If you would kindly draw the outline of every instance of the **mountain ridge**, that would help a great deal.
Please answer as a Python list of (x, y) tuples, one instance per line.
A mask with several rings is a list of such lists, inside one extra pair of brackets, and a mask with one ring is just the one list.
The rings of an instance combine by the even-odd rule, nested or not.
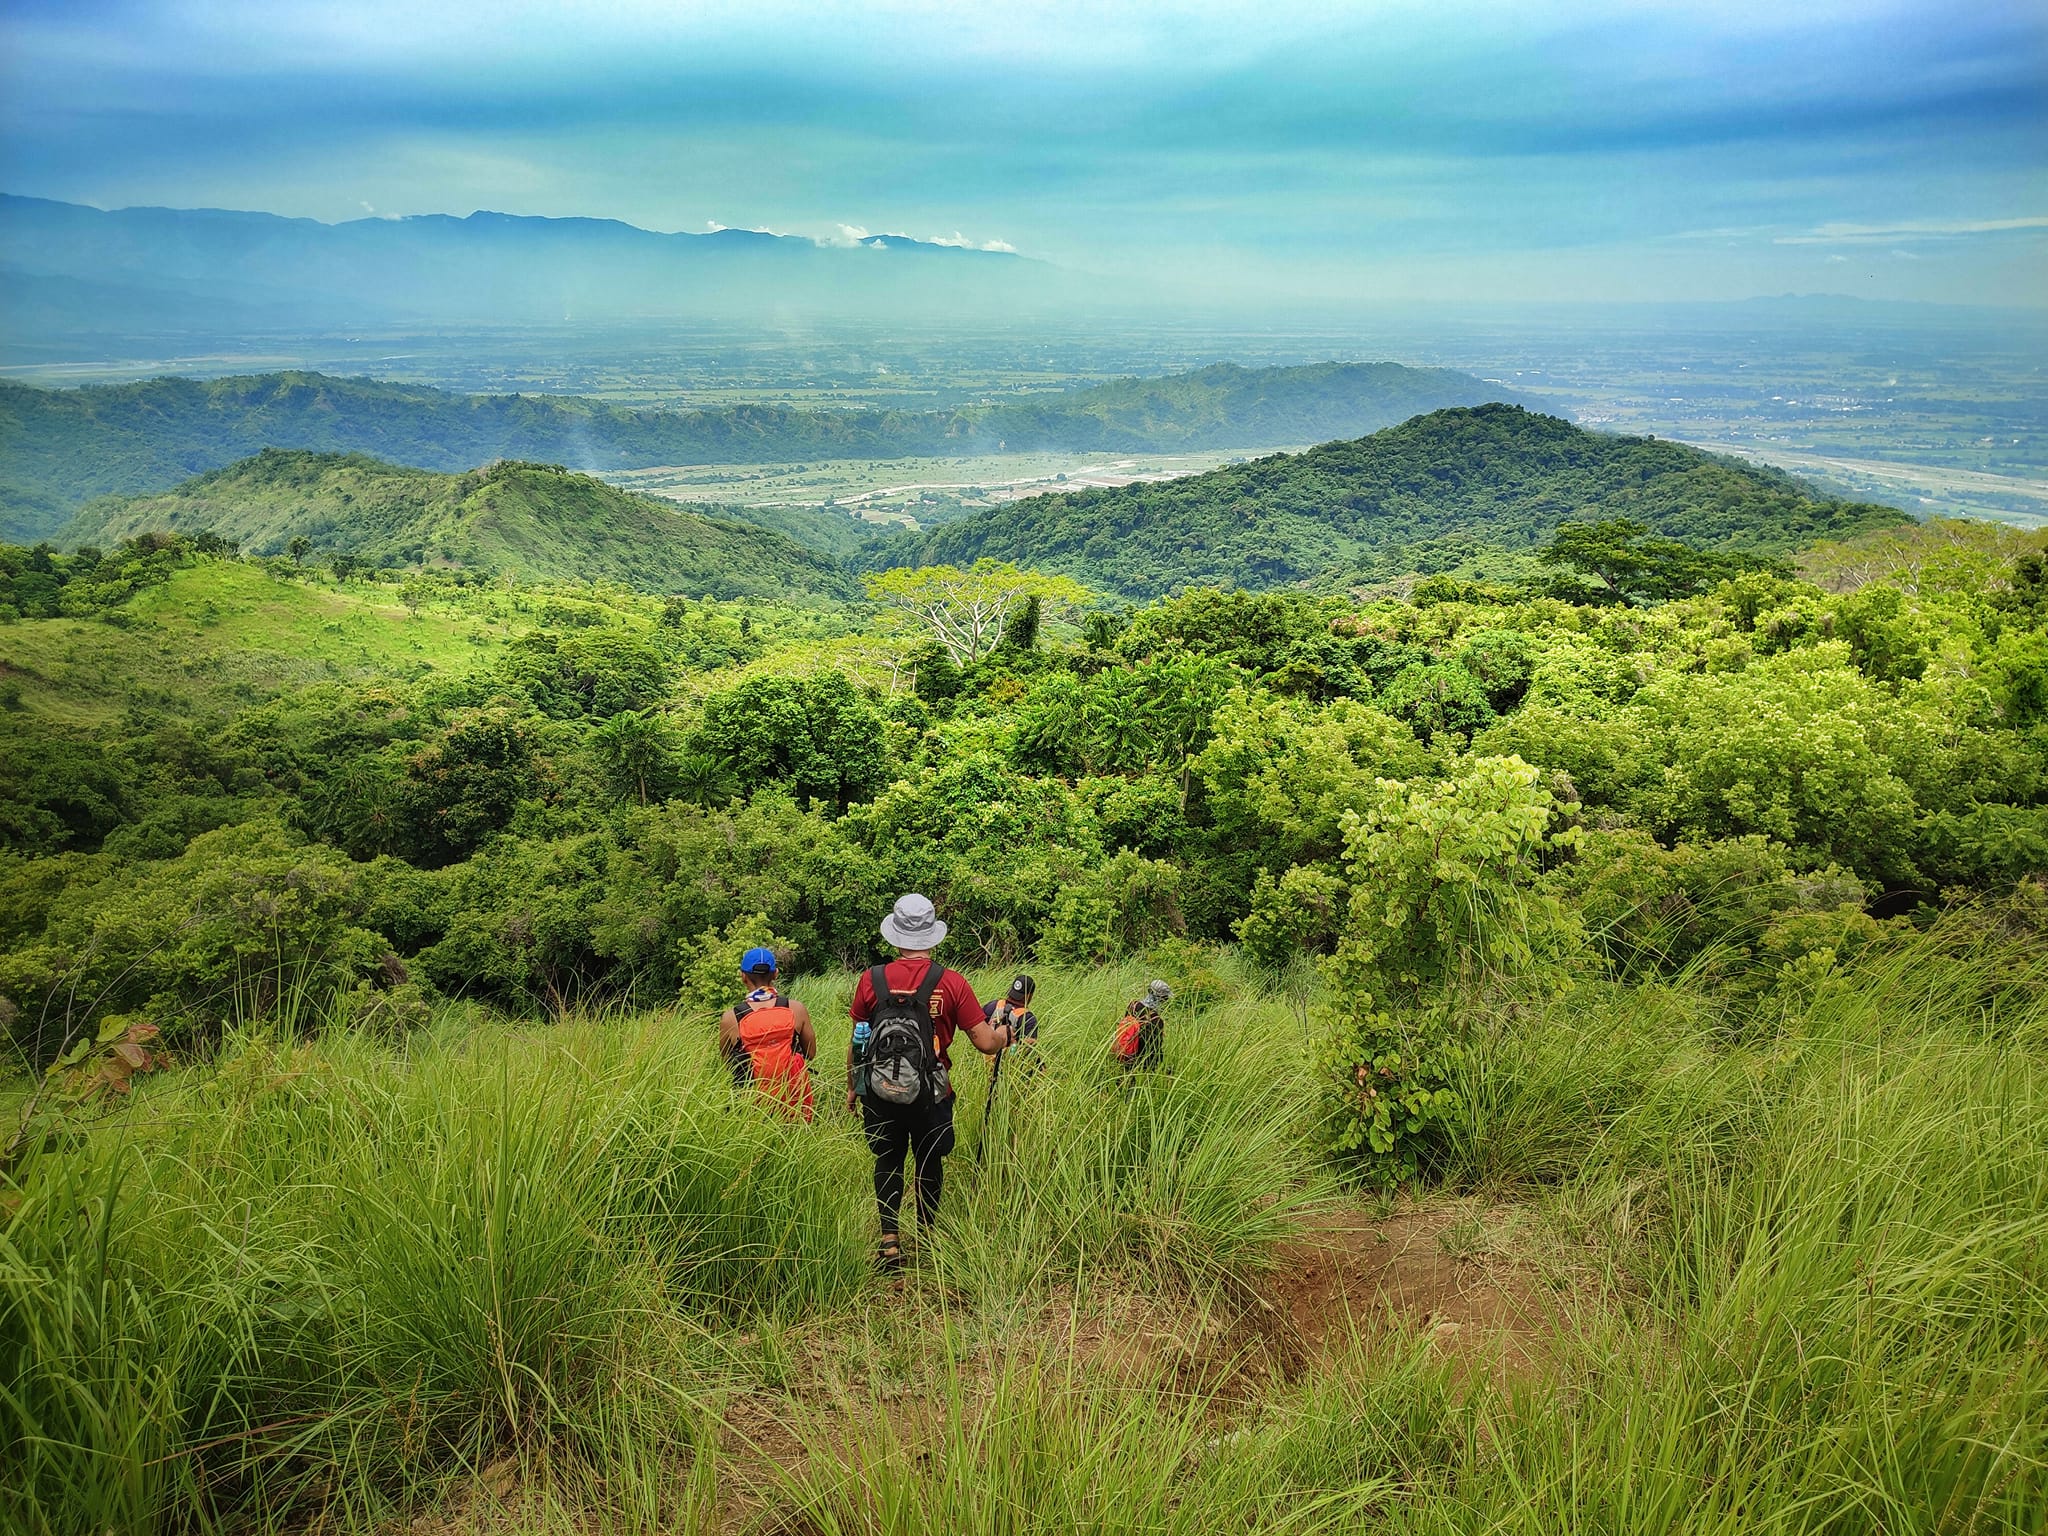
[(301, 372), (242, 375), (210, 380), (178, 378), (55, 390), (0, 380), (0, 537), (34, 540), (54, 533), (69, 511), (98, 495), (154, 493), (268, 447), (363, 453), (423, 468), (453, 473), (499, 457), (565, 463), (589, 472), (659, 465), (944, 456), (1029, 448), (1084, 452), (1260, 448), (1356, 435), (1438, 406), (1497, 399), (1514, 393), (1465, 373), (1387, 363), (1333, 363), (1253, 370), (1226, 363), (1156, 379), (1130, 379), (954, 410), (809, 410), (761, 403), (688, 410), (628, 409), (576, 396), (462, 394), (423, 386)]
[(295, 538), (307, 538), (311, 553), (348, 555), (370, 564), (449, 566), (547, 580), (612, 580), (643, 591), (731, 597), (800, 593), (841, 598), (853, 595), (852, 581), (840, 563), (776, 532), (751, 524), (726, 521), (615, 487), (556, 465), (507, 460), (455, 475), (395, 465), (364, 455), (269, 449), (153, 496), (99, 499), (80, 510), (66, 530), (67, 543), (109, 544), (147, 532), (212, 533), (259, 554), (286, 554)]
[(1573, 518), (1628, 518), (1697, 547), (1767, 555), (1911, 519), (1897, 508), (1832, 500), (1786, 474), (1654, 438), (1601, 434), (1513, 404), (1484, 404), (1429, 412), (1370, 435), (1173, 480), (1043, 496), (974, 513), (928, 532), (878, 545), (872, 558), (880, 567), (970, 563), (985, 556), (1066, 575), (1127, 598), (1152, 598), (1201, 584), (1260, 589), (1338, 584), (1450, 568), (1479, 548), (1527, 554)]
[[(1036, 301), (1068, 281), (1053, 266), (1017, 253), (890, 235), (863, 235), (843, 243), (755, 231), (663, 232), (609, 219), (508, 214), (491, 210), (332, 222), (240, 210), (138, 206), (112, 210), (0, 192), (0, 264), (20, 276), (0, 298), (0, 319), (13, 343), (74, 344), (98, 334), (231, 334), (238, 321), (220, 302), (244, 290), (290, 309), (299, 325), (487, 323), (494, 325), (718, 316), (751, 309), (777, 314), (902, 316), (942, 305), (973, 314)], [(111, 317), (86, 306), (59, 307), (51, 283), (87, 283), (121, 296)]]

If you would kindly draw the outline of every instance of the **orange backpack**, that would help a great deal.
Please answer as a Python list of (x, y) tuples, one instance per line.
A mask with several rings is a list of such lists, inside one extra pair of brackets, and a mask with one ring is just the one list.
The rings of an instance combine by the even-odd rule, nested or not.
[(761, 1002), (742, 1000), (733, 1010), (739, 1030), (739, 1044), (747, 1064), (746, 1077), (762, 1090), (809, 1120), (812, 1116), (813, 1096), (807, 1062), (801, 1051), (794, 1016), (785, 998), (775, 993)]
[(1113, 1050), (1118, 1059), (1126, 1064), (1135, 1063), (1144, 1044), (1144, 1021), (1133, 1012), (1127, 1012), (1120, 1021), (1114, 1039)]

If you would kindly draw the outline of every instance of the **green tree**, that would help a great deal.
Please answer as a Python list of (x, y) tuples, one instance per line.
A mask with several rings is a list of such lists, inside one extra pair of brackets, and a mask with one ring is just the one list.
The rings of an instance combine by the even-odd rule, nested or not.
[(1385, 712), (1408, 722), (1419, 739), (1428, 740), (1442, 733), (1465, 738), (1493, 721), (1494, 712), (1480, 683), (1458, 662), (1411, 663), (1389, 682), (1376, 701)]
[(677, 743), (665, 720), (648, 710), (621, 711), (592, 730), (588, 742), (612, 793), (619, 798), (632, 798), (642, 805), (664, 797), (671, 784)]
[(778, 784), (800, 800), (818, 799), (840, 812), (873, 794), (885, 779), (884, 728), (879, 712), (842, 672), (828, 670), (802, 677), (758, 676), (708, 698), (689, 745), (724, 764), (742, 796), (768, 784)]
[[(1645, 525), (1628, 517), (1562, 523), (1538, 557), (1544, 565), (1565, 568), (1598, 584), (1590, 590), (1592, 597), (1626, 605), (1685, 597), (1748, 571), (1772, 568), (1771, 561), (1743, 554), (1701, 551), (1674, 539), (1654, 537)], [(1585, 588), (1566, 585), (1566, 595), (1585, 595)]]
[(437, 739), (409, 756), (397, 791), (399, 813), (406, 830), (402, 849), (411, 861), (432, 865), (463, 859), (508, 824), (520, 802), (541, 793), (541, 777), (529, 718), (501, 705), (459, 712)]
[(1381, 1183), (1413, 1176), (1462, 1126), (1466, 1109), (1458, 1087), (1472, 1002), (1484, 988), (1531, 968), (1569, 930), (1554, 900), (1531, 891), (1544, 852), (1575, 840), (1575, 832), (1550, 830), (1555, 804), (1537, 768), (1517, 758), (1469, 759), (1443, 784), (1382, 783), (1376, 803), (1347, 820), (1346, 866), (1351, 895), (1342, 936), (1325, 968), (1334, 998), (1321, 1066), (1332, 1149)]
[(1086, 600), (1089, 592), (1074, 580), (1027, 571), (1010, 564), (983, 559), (966, 571), (947, 565), (885, 571), (865, 577), (867, 594), (904, 620), (923, 627), (946, 651), (956, 666), (966, 667), (986, 656), (1003, 643), (1013, 621), (1034, 597), (1042, 604), (1073, 606)]

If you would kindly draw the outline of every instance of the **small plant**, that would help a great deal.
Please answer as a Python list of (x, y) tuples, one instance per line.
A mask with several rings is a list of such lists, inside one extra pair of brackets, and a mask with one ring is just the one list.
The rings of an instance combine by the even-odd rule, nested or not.
[(0, 1152), (0, 1169), (10, 1168), (33, 1145), (77, 1115), (130, 1094), (133, 1078), (171, 1066), (174, 1058), (155, 1044), (160, 1032), (158, 1025), (139, 1015), (120, 1014), (104, 1017), (91, 1035), (82, 1034), (50, 1064), (36, 1090), (23, 1102), (14, 1133)]
[(140, 1015), (121, 1015), (105, 1017), (92, 1038), (79, 1041), (48, 1069), (64, 1097), (75, 1103), (88, 1103), (130, 1093), (133, 1078), (171, 1065), (171, 1055), (152, 1044), (160, 1034), (159, 1026)]
[(1464, 1061), (1463, 1030), (1446, 1008), (1399, 1015), (1380, 1012), (1349, 1012), (1326, 1041), (1318, 1066), (1324, 1087), (1325, 1149), (1342, 1163), (1357, 1165), (1369, 1180), (1387, 1186), (1416, 1178), (1424, 1169), (1428, 1150), (1448, 1143), (1465, 1121), (1466, 1104), (1456, 1086)]

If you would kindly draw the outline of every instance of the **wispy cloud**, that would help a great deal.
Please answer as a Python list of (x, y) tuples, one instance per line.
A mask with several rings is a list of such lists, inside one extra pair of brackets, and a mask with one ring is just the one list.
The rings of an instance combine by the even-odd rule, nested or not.
[(1784, 245), (1835, 245), (1945, 239), (2031, 230), (2048, 230), (2048, 215), (1979, 219), (1925, 219), (1866, 224), (1831, 222), (1802, 233), (1777, 235), (1773, 243)]

